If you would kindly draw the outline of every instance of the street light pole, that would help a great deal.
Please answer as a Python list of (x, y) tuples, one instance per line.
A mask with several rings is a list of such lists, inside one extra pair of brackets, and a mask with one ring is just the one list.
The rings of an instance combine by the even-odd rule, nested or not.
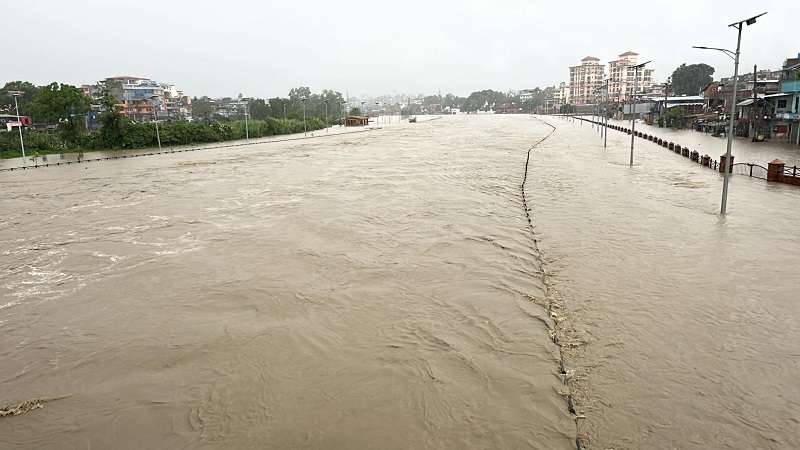
[(630, 160), (629, 164), (631, 168), (633, 164), (634, 147), (635, 137), (635, 123), (637, 114), (636, 111), (636, 95), (638, 88), (638, 76), (639, 70), (652, 61), (648, 61), (634, 66), (634, 84), (631, 101), (632, 107), (631, 132), (631, 143)]
[(162, 150), (162, 146), (160, 138), (160, 133), (158, 125), (158, 121), (157, 117), (155, 100), (159, 97), (153, 96), (148, 98), (150, 99), (153, 107), (153, 114), (156, 132), (159, 151), (160, 153)]
[(328, 100), (326, 100), (324, 101), (325, 107), (325, 118), (326, 134), (327, 134), (329, 130), (328, 113)]
[(737, 46), (735, 52), (722, 48), (718, 48), (701, 46), (695, 46), (692, 48), (721, 51), (726, 54), (734, 60), (734, 80), (731, 109), (729, 120), (729, 128), (728, 132), (725, 159), (723, 167), (723, 187), (720, 213), (723, 217), (726, 215), (730, 173), (731, 165), (731, 154), (733, 139), (735, 132), (735, 120), (738, 84), (738, 72), (740, 57), (741, 41), (743, 24), (750, 25), (754, 24), (758, 18), (768, 13), (765, 12), (747, 19), (732, 23), (729, 26), (737, 29)]
[(8, 92), (13, 96), (15, 105), (19, 135), (21, 149), (23, 162), (23, 165), (26, 165), (26, 159), (24, 143), (22, 129), (23, 126), (21, 121), (21, 117), (19, 111), (18, 102), (17, 97), (24, 93), (20, 91), (12, 91)]
[(304, 133), (304, 137), (307, 137), (307, 131), (306, 112), (306, 100), (307, 100), (304, 96), (301, 100), (303, 107), (303, 113)]
[(604, 148), (607, 148), (608, 122), (608, 115), (609, 93), (609, 81), (610, 80), (606, 79), (605, 93), (604, 112)]
[(662, 111), (662, 121), (663, 125), (665, 128), (667, 127), (666, 122), (666, 116), (668, 100), (668, 93), (669, 85), (671, 81), (671, 77), (668, 77), (665, 83), (664, 90), (665, 90), (664, 97), (664, 107)]
[(248, 122), (249, 116), (249, 103), (245, 102), (245, 116), (246, 136), (246, 142), (249, 143), (249, 120)]

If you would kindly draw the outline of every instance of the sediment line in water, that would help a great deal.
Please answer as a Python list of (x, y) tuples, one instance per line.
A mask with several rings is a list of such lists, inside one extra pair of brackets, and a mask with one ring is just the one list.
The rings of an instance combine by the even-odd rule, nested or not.
[(567, 317), (562, 299), (554, 286), (553, 275), (548, 269), (548, 262), (540, 246), (533, 221), (532, 211), (527, 200), (525, 190), (528, 177), (531, 154), (537, 147), (554, 134), (557, 128), (544, 120), (534, 117), (537, 120), (550, 127), (551, 131), (545, 136), (530, 147), (527, 152), (523, 180), (520, 187), (522, 202), (533, 242), (534, 256), (539, 263), (541, 280), (545, 288), (544, 306), (552, 322), (548, 323), (549, 331), (552, 341), (559, 347), (559, 368), (562, 380), (566, 390), (562, 394), (566, 399), (568, 409), (576, 424), (576, 449), (581, 450), (588, 450), (588, 436), (581, 432), (581, 420), (585, 417), (576, 407), (576, 400), (575, 371), (567, 366), (565, 355), (567, 349), (577, 347), (583, 344), (575, 338), (573, 330), (567, 326)]

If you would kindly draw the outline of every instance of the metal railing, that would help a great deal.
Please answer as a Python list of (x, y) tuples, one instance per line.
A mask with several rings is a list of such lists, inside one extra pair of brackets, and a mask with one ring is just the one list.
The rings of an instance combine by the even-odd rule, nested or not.
[(800, 177), (800, 167), (796, 166), (788, 167), (784, 166), (783, 173), (784, 176), (796, 177)]
[(757, 164), (751, 163), (735, 163), (733, 166), (733, 173), (766, 180), (767, 178), (768, 169), (764, 167)]

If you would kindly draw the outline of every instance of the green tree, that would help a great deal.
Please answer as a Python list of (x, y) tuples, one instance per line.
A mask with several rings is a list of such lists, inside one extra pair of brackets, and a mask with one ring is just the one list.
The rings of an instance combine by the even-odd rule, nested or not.
[(505, 93), (500, 92), (489, 89), (471, 93), (464, 103), (464, 109), (468, 112), (474, 112), (479, 110), (484, 111), (489, 111), (507, 101), (508, 97)]
[(210, 121), (213, 117), (215, 110), (214, 105), (214, 101), (206, 96), (200, 98), (194, 97), (192, 101), (192, 114), (193, 118), (201, 120)]
[(117, 148), (123, 145), (125, 139), (126, 129), (131, 121), (122, 115), (117, 109), (117, 101), (111, 92), (107, 87), (102, 93), (101, 104), (103, 111), (98, 119), (101, 125), (100, 132), (100, 137), (103, 148)]
[(79, 88), (69, 85), (54, 82), (49, 85), (41, 87), (35, 94), (30, 105), (30, 112), (34, 121), (42, 123), (58, 124), (63, 138), (70, 142), (77, 142), (84, 131), (84, 116), (90, 109), (90, 99)]
[(90, 107), (90, 99), (78, 88), (68, 85), (54, 82), (39, 89), (34, 96), (30, 106), (30, 113), (37, 122), (58, 123), (64, 121), (70, 121), (77, 115), (82, 115), (89, 111)]
[(262, 120), (266, 119), (269, 115), (270, 109), (265, 100), (261, 99), (255, 99), (248, 102), (248, 108), (251, 119)]
[(665, 114), (663, 119), (659, 118), (659, 125), (661, 126), (665, 125), (666, 127), (673, 128), (681, 128), (683, 124), (683, 119), (684, 115), (682, 110), (678, 107), (674, 107), (667, 110)]
[(33, 99), (39, 88), (30, 82), (22, 81), (12, 81), (6, 83), (0, 90), (0, 114), (16, 114), (15, 106), (13, 97), (8, 93), (11, 91), (19, 91), (24, 92), (17, 99), (19, 107), (19, 111), (21, 115), (30, 115), (29, 106)]
[(684, 63), (673, 72), (672, 77), (672, 90), (677, 95), (698, 95), (702, 89), (712, 81), (715, 68), (703, 63), (687, 65)]
[(268, 100), (269, 112), (269, 116), (276, 118), (284, 118), (285, 114), (289, 113), (291, 108), (288, 100), (284, 98), (276, 97)]
[(289, 100), (294, 103), (298, 103), (304, 98), (308, 98), (312, 95), (309, 87), (305, 87), (301, 86), (302, 87), (292, 88), (289, 93)]

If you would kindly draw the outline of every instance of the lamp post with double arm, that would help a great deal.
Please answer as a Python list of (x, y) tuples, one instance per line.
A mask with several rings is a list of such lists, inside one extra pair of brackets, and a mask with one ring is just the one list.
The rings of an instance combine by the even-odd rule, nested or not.
[(643, 63), (633, 66), (634, 72), (634, 82), (633, 89), (631, 97), (631, 111), (632, 115), (631, 124), (631, 141), (630, 160), (629, 164), (632, 168), (633, 162), (634, 149), (635, 135), (635, 123), (637, 115), (636, 108), (636, 96), (638, 88), (638, 78), (639, 70), (643, 68), (652, 61), (648, 61)]
[(8, 92), (14, 99), (16, 113), (20, 144), (22, 156), (23, 164), (24, 166), (26, 163), (26, 159), (24, 143), (23, 135), (22, 130), (23, 126), (21, 118), (19, 111), (18, 101), (18, 97), (25, 93), (21, 91), (10, 91)]
[(734, 52), (730, 50), (722, 48), (701, 46), (693, 46), (693, 48), (699, 49), (721, 51), (734, 60), (734, 67), (732, 101), (730, 110), (729, 125), (725, 158), (723, 165), (723, 186), (720, 213), (722, 216), (726, 215), (727, 209), (727, 201), (729, 186), (729, 179), (731, 168), (731, 154), (733, 138), (735, 131), (735, 122), (738, 82), (738, 71), (740, 59), (741, 42), (742, 32), (744, 24), (749, 25), (755, 24), (757, 19), (767, 13), (765, 12), (758, 15), (730, 24), (729, 26), (737, 29), (738, 33), (736, 51)]

